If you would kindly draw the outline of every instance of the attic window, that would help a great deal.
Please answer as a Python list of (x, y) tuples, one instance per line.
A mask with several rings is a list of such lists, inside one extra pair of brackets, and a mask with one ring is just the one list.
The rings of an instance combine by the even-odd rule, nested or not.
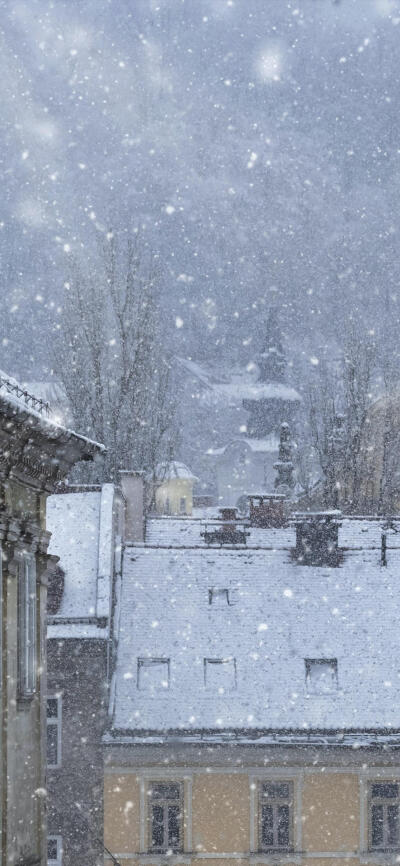
[(208, 595), (209, 605), (221, 607), (221, 606), (230, 605), (230, 596), (228, 588), (217, 588), (213, 587), (208, 590)]
[(309, 694), (327, 694), (336, 692), (338, 687), (338, 680), (337, 659), (305, 659), (306, 677), (306, 686)]
[(158, 693), (162, 690), (168, 689), (170, 685), (170, 660), (163, 658), (139, 658), (137, 665), (137, 688), (148, 693)]
[(221, 659), (213, 658), (204, 658), (204, 681), (206, 688), (221, 695), (232, 690), (236, 687), (236, 659), (232, 658)]

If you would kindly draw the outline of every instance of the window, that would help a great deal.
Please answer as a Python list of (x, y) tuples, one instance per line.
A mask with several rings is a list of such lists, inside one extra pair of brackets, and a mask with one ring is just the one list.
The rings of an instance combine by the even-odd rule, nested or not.
[(137, 672), (137, 688), (144, 691), (158, 693), (164, 689), (168, 689), (170, 684), (170, 660), (161, 658), (139, 658)]
[(47, 765), (49, 768), (54, 767), (59, 767), (61, 764), (61, 696), (47, 697)]
[(289, 781), (271, 781), (260, 784), (259, 811), (259, 847), (261, 851), (290, 851), (293, 846), (293, 783)]
[(181, 497), (180, 500), (180, 513), (182, 514), (186, 514), (186, 497)]
[(306, 677), (306, 686), (309, 694), (328, 694), (337, 691), (338, 686), (337, 659), (305, 659)]
[(32, 697), (36, 690), (37, 649), (36, 632), (36, 575), (35, 560), (33, 556), (24, 555), (20, 564), (18, 578), (18, 673), (19, 697), (28, 698)]
[(47, 862), (48, 866), (61, 866), (62, 862), (62, 836), (48, 836), (47, 841)]
[(369, 832), (369, 844), (370, 850), (375, 850), (386, 851), (400, 848), (399, 819), (399, 790), (400, 786), (397, 782), (386, 782), (372, 783), (370, 787), (370, 809)]
[(206, 687), (219, 694), (223, 694), (230, 691), (236, 687), (236, 660), (232, 658), (222, 659), (213, 659), (209, 658), (204, 660), (204, 682)]
[(224, 588), (212, 588), (208, 590), (209, 605), (217, 606), (222, 607), (220, 606), (230, 605), (230, 601), (229, 590)]
[(170, 851), (177, 852), (182, 851), (182, 785), (176, 782), (160, 783), (152, 782), (148, 792), (149, 798), (149, 849), (153, 852), (163, 852)]

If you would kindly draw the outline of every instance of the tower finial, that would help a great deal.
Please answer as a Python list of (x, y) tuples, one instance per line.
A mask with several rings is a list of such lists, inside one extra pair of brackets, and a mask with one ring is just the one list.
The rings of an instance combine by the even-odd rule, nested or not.
[(275, 488), (280, 492), (287, 492), (294, 487), (294, 483), (293, 472), (294, 468), (292, 460), (292, 443), (289, 425), (282, 422), (280, 431), (279, 458), (274, 467), (277, 471), (277, 476), (275, 480)]
[(283, 350), (281, 333), (278, 320), (278, 310), (274, 307), (271, 308), (267, 322), (265, 343), (264, 348), (258, 359), (258, 364), (260, 371), (259, 382), (283, 382), (285, 378), (286, 359)]

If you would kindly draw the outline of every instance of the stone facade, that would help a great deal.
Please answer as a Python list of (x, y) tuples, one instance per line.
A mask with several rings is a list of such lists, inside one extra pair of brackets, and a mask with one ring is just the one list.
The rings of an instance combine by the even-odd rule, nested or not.
[[(355, 749), (353, 744), (338, 748), (309, 744), (305, 736), (303, 745), (279, 746), (199, 743), (195, 745), (153, 745), (131, 748), (108, 745), (105, 760), (105, 843), (122, 866), (157, 865), (164, 862), (165, 856), (152, 850), (152, 789), (157, 785), (176, 783), (180, 786), (182, 800), (181, 835), (177, 849), (168, 855), (168, 862), (194, 866), (263, 865), (287, 863), (302, 866), (327, 866), (395, 864), (398, 860), (398, 850), (375, 851), (373, 833), (373, 795), (375, 786), (383, 786), (385, 794), (393, 783), (398, 795), (390, 806), (398, 809), (400, 767), (395, 753), (389, 748)], [(270, 823), (275, 826), (275, 839), (268, 839), (263, 805), (269, 799), (265, 792), (282, 795), (275, 808), (282, 808), (279, 839), (279, 817)], [(274, 810), (273, 797), (265, 808)]]
[(93, 459), (100, 447), (49, 421), (40, 401), (25, 392), (13, 381), (0, 374), (0, 541), (2, 570), (0, 583), (1, 609), (1, 672), (0, 695), (1, 798), (2, 808), (0, 816), (1, 831), (0, 866), (32, 866), (47, 863), (45, 765), (45, 690), (46, 672), (45, 627), (47, 583), (58, 559), (48, 554), (49, 534), (46, 530), (45, 515), (46, 497), (79, 459)]

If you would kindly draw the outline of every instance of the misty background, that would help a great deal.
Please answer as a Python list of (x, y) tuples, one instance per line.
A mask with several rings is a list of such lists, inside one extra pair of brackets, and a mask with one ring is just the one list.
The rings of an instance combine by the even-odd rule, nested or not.
[(136, 230), (158, 263), (163, 337), (175, 354), (223, 365), (248, 363), (260, 348), (270, 305), (278, 306), (289, 358), (295, 366), (298, 385), (322, 356), (333, 357), (340, 347), (344, 324), (353, 317), (360, 332), (373, 333), (396, 351), (398, 320), (398, 233), (400, 218), (399, 52), (400, 2), (389, 0), (96, 0), (91, 2), (31, 0), (1, 3), (1, 160), (3, 180), (0, 217), (1, 289), (1, 367), (18, 376), (36, 380), (50, 377), (55, 336), (61, 327), (64, 290), (73, 259), (86, 263), (95, 275), (99, 245), (108, 229), (129, 234)]

